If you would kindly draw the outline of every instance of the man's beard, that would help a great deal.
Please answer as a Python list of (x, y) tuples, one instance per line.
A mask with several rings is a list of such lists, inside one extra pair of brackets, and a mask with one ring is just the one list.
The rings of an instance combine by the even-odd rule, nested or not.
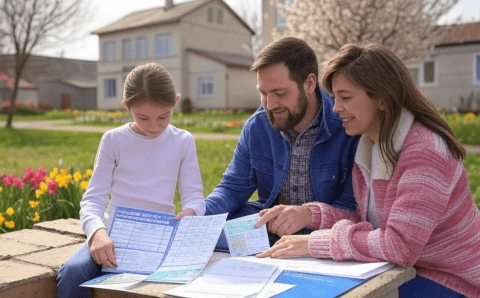
[(308, 103), (306, 95), (304, 91), (299, 88), (299, 94), (297, 98), (297, 108), (298, 112), (292, 114), (291, 110), (287, 109), (288, 114), (286, 119), (282, 120), (276, 119), (272, 111), (266, 109), (268, 119), (273, 128), (277, 130), (286, 132), (287, 131), (294, 128), (304, 117), (306, 113), (308, 107)]

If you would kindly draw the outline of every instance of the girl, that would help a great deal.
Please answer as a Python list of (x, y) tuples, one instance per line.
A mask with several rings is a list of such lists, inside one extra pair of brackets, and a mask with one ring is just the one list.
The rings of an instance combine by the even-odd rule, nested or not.
[(101, 275), (102, 266), (117, 267), (114, 251), (114, 244), (107, 234), (116, 206), (125, 206), (171, 213), (175, 212), (173, 200), (177, 184), (180, 192), (183, 209), (175, 218), (179, 220), (186, 215), (204, 215), (205, 209), (202, 183), (196, 153), (195, 143), (191, 134), (184, 130), (180, 130), (169, 124), (175, 103), (179, 100), (180, 95), (175, 93), (174, 83), (168, 72), (160, 64), (150, 63), (136, 67), (130, 72), (125, 82), (122, 104), (131, 114), (135, 121), (106, 132), (102, 137), (97, 154), (92, 177), (80, 204), (80, 218), (87, 240), (62, 266), (59, 271), (57, 288), (59, 297), (92, 297), (90, 288), (79, 287), (80, 284)]
[(335, 97), (334, 112), (339, 114), (348, 135), (361, 135), (356, 154), (352, 177), (354, 192), (357, 202), (357, 216), (343, 216), (333, 207), (320, 203), (311, 203), (304, 205), (311, 209), (313, 217), (310, 228), (319, 229), (308, 236), (285, 236), (272, 248), (259, 256), (285, 257), (310, 253), (313, 257), (372, 262), (386, 260), (402, 266), (414, 266), (417, 271), (417, 277), (399, 288), (400, 297), (480, 297), (480, 213), (472, 198), (467, 176), (462, 163), (466, 153), (432, 103), (419, 92), (405, 65), (389, 49), (374, 45), (365, 46), (345, 45), (336, 56), (329, 61), (322, 79), (323, 88)]

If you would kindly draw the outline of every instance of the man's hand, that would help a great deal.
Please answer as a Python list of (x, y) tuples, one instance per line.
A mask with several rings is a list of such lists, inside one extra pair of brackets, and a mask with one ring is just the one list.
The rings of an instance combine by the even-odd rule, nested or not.
[(303, 206), (293, 206), (279, 205), (269, 209), (263, 209), (259, 214), (261, 218), (253, 224), (257, 228), (268, 222), (268, 230), (272, 233), (282, 236), (287, 235), (291, 235), (300, 230), (310, 225), (313, 217), (311, 210), (307, 207)]
[(281, 258), (296, 257), (301, 256), (310, 255), (308, 248), (309, 235), (291, 235), (289, 236), (284, 236), (278, 241), (269, 249), (262, 253), (256, 255), (256, 257), (262, 258), (264, 257)]
[(187, 209), (186, 209), (182, 211), (178, 214), (175, 216), (175, 220), (180, 220), (185, 216), (195, 216), (196, 214), (196, 213), (193, 209), (189, 208)]
[(108, 235), (105, 229), (102, 228), (96, 231), (91, 238), (90, 243), (90, 253), (97, 264), (102, 265), (109, 267), (117, 267), (118, 265), (115, 258), (115, 252), (114, 243)]

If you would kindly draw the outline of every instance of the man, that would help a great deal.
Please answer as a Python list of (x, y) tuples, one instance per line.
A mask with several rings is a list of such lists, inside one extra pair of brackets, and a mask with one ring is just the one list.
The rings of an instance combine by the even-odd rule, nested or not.
[[(302, 204), (314, 201), (323, 202), (338, 208), (355, 213), (356, 206), (351, 183), (351, 171), (358, 138), (347, 136), (344, 132), (340, 118), (332, 112), (333, 101), (318, 85), (318, 63), (314, 51), (302, 40), (290, 36), (268, 44), (257, 56), (250, 70), (257, 72), (257, 88), (260, 92), (262, 105), (245, 123), (231, 162), (224, 174), (221, 182), (206, 199), (206, 215), (229, 212), (228, 220), (259, 212), (262, 218), (254, 225), (258, 227), (268, 222), (268, 229), (271, 234), (279, 236), (310, 232), (307, 228), (311, 223), (312, 211)], [(216, 249), (228, 248), (223, 234)], [(258, 191), (258, 201), (247, 201), (255, 191)], [(279, 238), (272, 237), (271, 242)]]

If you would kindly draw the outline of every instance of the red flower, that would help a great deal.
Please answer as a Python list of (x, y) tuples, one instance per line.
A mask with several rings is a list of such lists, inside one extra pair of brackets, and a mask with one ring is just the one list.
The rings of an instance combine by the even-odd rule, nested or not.
[(25, 167), (25, 173), (23, 177), (23, 181), (31, 181), (31, 180), (33, 177), (35, 173), (33, 170), (27, 167), (26, 169)]
[(55, 196), (57, 192), (58, 187), (58, 183), (54, 180), (51, 180), (48, 184), (48, 193), (53, 196)]
[(20, 187), (18, 188), (22, 189), (26, 186), (25, 185), (24, 181), (20, 178), (17, 177), (13, 179), (13, 184), (11, 184), (15, 187)]
[(5, 186), (9, 186), (12, 182), (13, 178), (13, 175), (11, 174), (7, 175), (5, 175), (2, 180), (2, 181)]
[(44, 181), (46, 176), (47, 176), (47, 172), (46, 170), (42, 168), (38, 168), (36, 172), (33, 173), (33, 175), (30, 180), (33, 185), (33, 189), (34, 187), (35, 189), (39, 187), (40, 183)]

